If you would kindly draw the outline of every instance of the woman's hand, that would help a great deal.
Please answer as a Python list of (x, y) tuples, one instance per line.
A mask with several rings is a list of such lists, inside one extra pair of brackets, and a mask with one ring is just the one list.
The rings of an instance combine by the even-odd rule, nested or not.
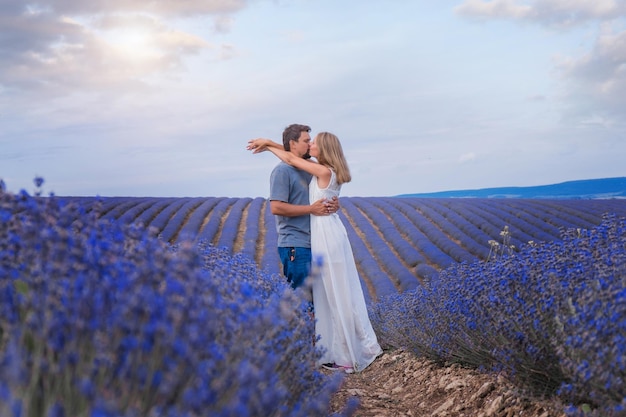
[(254, 154), (262, 152), (267, 150), (267, 148), (275, 144), (270, 139), (258, 138), (257, 139), (249, 140), (246, 149), (248, 150), (252, 150)]

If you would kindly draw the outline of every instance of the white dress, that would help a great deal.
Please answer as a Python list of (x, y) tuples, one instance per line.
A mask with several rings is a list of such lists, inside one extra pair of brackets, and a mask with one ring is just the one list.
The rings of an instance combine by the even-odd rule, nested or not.
[[(370, 365), (382, 351), (370, 322), (364, 297), (347, 232), (337, 213), (327, 216), (319, 216), (311, 215), (311, 247), (314, 265), (318, 260), (322, 262), (320, 273), (313, 276), (312, 286), (314, 309), (316, 321), (316, 334), (321, 337), (318, 343), (325, 351), (318, 365), (325, 363), (334, 363), (341, 366), (351, 367), (358, 372)], [(331, 170), (331, 179), (327, 188), (322, 189), (318, 186), (316, 177), (312, 178), (309, 188), (310, 201), (314, 202), (321, 198), (331, 198), (339, 195), (341, 185), (337, 184), (335, 173)]]

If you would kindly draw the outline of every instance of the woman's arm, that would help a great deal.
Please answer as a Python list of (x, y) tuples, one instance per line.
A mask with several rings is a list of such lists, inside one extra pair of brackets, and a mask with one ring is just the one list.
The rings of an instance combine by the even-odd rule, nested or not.
[(325, 187), (330, 180), (330, 169), (313, 161), (306, 160), (290, 152), (285, 151), (282, 145), (280, 145), (268, 139), (256, 139), (249, 141), (247, 148), (249, 150), (253, 150), (253, 153), (259, 153), (268, 150), (271, 152), (284, 162), (294, 167), (305, 171), (315, 176), (320, 180), (319, 183), (320, 187)]
[(257, 139), (249, 140), (246, 149), (249, 150), (253, 150), (253, 153), (259, 153), (263, 151), (267, 150), (267, 148), (275, 148), (284, 149), (283, 145), (272, 141), (273, 140), (262, 138)]
[(282, 149), (272, 147), (266, 148), (284, 162), (294, 167), (305, 171), (319, 178), (327, 177), (330, 180), (330, 170), (326, 167), (314, 161), (304, 159)]
[[(325, 199), (320, 199), (309, 205), (295, 205), (276, 200), (270, 201), (270, 206), (272, 214), (290, 217), (310, 214), (318, 216), (322, 216), (336, 213), (339, 209), (339, 202), (337, 196), (329, 200)], [(255, 139), (248, 142), (247, 150), (253, 150), (253, 153), (259, 153), (274, 147), (286, 154), (292, 155), (296, 158), (293, 154), (284, 151), (283, 146), (268, 139)], [(328, 182), (330, 179), (330, 172), (328, 169)], [(309, 163), (320, 166), (319, 164), (311, 162)], [(303, 162), (307, 162), (304, 159), (300, 158)]]

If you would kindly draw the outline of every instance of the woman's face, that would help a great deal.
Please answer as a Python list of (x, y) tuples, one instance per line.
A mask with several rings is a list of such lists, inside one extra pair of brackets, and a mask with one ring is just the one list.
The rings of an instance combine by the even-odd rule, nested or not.
[(310, 144), (309, 152), (311, 156), (317, 159), (319, 155), (319, 149), (317, 143), (318, 138), (315, 138)]

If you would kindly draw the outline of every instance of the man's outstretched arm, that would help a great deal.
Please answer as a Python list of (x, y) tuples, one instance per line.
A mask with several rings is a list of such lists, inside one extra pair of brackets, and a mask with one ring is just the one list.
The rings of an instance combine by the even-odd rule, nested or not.
[(270, 201), (270, 207), (272, 214), (288, 217), (294, 217), (314, 214), (312, 215), (321, 216), (328, 215), (334, 213), (338, 210), (339, 206), (337, 198), (334, 196), (332, 200), (321, 199), (309, 205), (296, 205), (276, 200)]

